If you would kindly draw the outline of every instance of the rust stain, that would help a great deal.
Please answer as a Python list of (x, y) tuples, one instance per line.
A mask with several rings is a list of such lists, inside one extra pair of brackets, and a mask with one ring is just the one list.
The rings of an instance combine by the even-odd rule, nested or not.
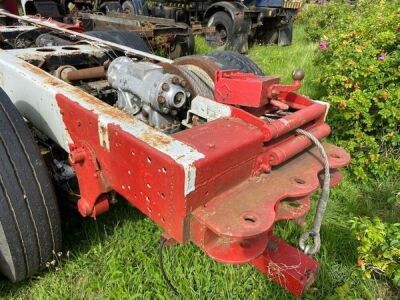
[(155, 135), (150, 132), (145, 132), (141, 137), (145, 140), (151, 144), (155, 146), (160, 146), (167, 145), (171, 143), (171, 138), (167, 136), (163, 135)]

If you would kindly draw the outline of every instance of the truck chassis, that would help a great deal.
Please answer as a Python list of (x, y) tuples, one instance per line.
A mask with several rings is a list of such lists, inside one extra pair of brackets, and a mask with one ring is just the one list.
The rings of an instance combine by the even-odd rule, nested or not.
[[(54, 178), (61, 184), (67, 180), (77, 180), (79, 187), (79, 198), (75, 206), (83, 217), (95, 217), (107, 211), (114, 201), (116, 194), (124, 198), (165, 230), (163, 236), (167, 241), (184, 244), (193, 242), (212, 258), (220, 262), (234, 264), (250, 264), (297, 296), (301, 296), (316, 279), (319, 265), (314, 259), (274, 235), (274, 224), (280, 220), (291, 220), (302, 224), (311, 204), (310, 195), (327, 182), (331, 186), (340, 182), (341, 176), (337, 169), (346, 165), (350, 158), (345, 150), (323, 142), (326, 158), (307, 136), (300, 134), (303, 130), (315, 137), (316, 142), (330, 133), (330, 128), (325, 122), (328, 106), (296, 93), (304, 74), (298, 70), (293, 76), (294, 82), (290, 85), (281, 85), (278, 77), (257, 75), (236, 70), (223, 70), (226, 66), (206, 57), (191, 56), (174, 61), (62, 28), (52, 22), (26, 16), (20, 17), (1, 10), (0, 14), (6, 26), (0, 26), (0, 37), (4, 50), (0, 50), (0, 85), (17, 109), (39, 133), (35, 138), (54, 144), (61, 154), (50, 167)], [(80, 41), (72, 45), (32, 48), (28, 46), (17, 49), (11, 48), (16, 37), (27, 31), (38, 28)], [(309, 236), (319, 239), (319, 228)], [(47, 261), (40, 261), (37, 269), (42, 268)], [(27, 277), (22, 276), (10, 279), (16, 281)], [(0, 248), (0, 254), (4, 256), (4, 249)]]
[(173, 59), (183, 56), (193, 54), (194, 50), (194, 36), (189, 26), (183, 23), (178, 23), (173, 20), (153, 17), (129, 15), (125, 13), (111, 12), (104, 15), (80, 12), (78, 15), (85, 25), (85, 31), (100, 30), (124, 30), (136, 33), (144, 39), (150, 47), (153, 52), (161, 52), (167, 57)]

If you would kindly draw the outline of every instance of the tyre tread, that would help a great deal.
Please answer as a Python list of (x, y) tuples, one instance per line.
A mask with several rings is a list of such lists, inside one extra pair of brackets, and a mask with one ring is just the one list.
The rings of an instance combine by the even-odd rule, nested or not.
[[(26, 124), (6, 94), (0, 88), (0, 159), (3, 163), (3, 167), (0, 171), (1, 187), (4, 196), (0, 198), (8, 198), (9, 210), (0, 212), (0, 220), (10, 219), (10, 213), (15, 223), (14, 233), (20, 231), (20, 245), (17, 244), (11, 233), (5, 231), (8, 246), (12, 251), (13, 275), (5, 274), (12, 282), (20, 281), (33, 274), (45, 267), (46, 263), (51, 261), (56, 253), (61, 247), (61, 227), (56, 199), (42, 158)], [(12, 227), (7, 223), (7, 229), (13, 231)], [(26, 265), (23, 269), (21, 264)]]
[(239, 53), (232, 51), (220, 51), (216, 52), (212, 52), (205, 55), (217, 61), (216, 62), (222, 65), (222, 69), (238, 69), (242, 72), (247, 73), (253, 73), (257, 75), (264, 75), (263, 71), (251, 60), (245, 56)]

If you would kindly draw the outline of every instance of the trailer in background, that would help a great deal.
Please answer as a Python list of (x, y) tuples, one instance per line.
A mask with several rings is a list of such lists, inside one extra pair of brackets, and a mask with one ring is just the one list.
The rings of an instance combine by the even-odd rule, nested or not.
[[(124, 43), (128, 46), (133, 47), (138, 43), (139, 37), (145, 41), (147, 47), (140, 50), (155, 53), (173, 59), (182, 56), (193, 54), (195, 42), (193, 32), (189, 25), (169, 19), (135, 15), (124, 13), (121, 12), (121, 7), (110, 1), (106, 7), (99, 5), (100, 6), (92, 5), (87, 1), (88, 6), (82, 6), (86, 1), (67, 2), (69, 3), (49, 0), (22, 0), (22, 6), (24, 14), (39, 16), (43, 18), (50, 18), (54, 21), (72, 25), (76, 24), (80, 24), (82, 30), (94, 35), (100, 36), (104, 39), (114, 42)], [(96, 31), (108, 31), (131, 32), (132, 41), (121, 39), (121, 33), (118, 34), (117, 41), (113, 34), (94, 33)]]
[(148, 0), (104, 0), (100, 1), (84, 0), (59, 1), (55, 0), (23, 0), (23, 8), (25, 13), (30, 15), (39, 14), (55, 18), (61, 16), (72, 14), (78, 11), (110, 13), (108, 12), (122, 12), (132, 16), (148, 16), (172, 20), (179, 23), (187, 23), (191, 28), (206, 34), (206, 39), (220, 50), (234, 50), (242, 53), (247, 52), (249, 43), (253, 42), (266, 43), (276, 43), (283, 46), (292, 44), (293, 22), (294, 18), (302, 5), (303, 0), (285, 0), (207, 1), (165, 0), (158, 1)]

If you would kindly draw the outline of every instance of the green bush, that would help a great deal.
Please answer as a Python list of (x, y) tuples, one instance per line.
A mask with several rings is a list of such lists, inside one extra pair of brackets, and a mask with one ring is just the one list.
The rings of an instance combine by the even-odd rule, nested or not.
[(349, 21), (351, 14), (348, 12), (352, 12), (355, 8), (354, 6), (350, 5), (345, 1), (337, 1), (331, 1), (323, 5), (316, 4), (312, 4), (306, 5), (298, 16), (296, 21), (306, 26), (305, 27), (305, 31), (309, 40), (314, 41), (320, 41), (325, 31), (326, 32), (334, 29), (338, 26), (343, 26)]
[[(400, 171), (400, 71), (399, 67), (400, 57), (399, 33), (400, 27), (400, 1), (396, 0), (392, 1), (386, 0), (375, 1), (359, 0), (356, 7), (340, 2), (305, 9), (304, 14), (299, 20), (307, 24), (307, 31), (311, 39), (320, 39), (320, 47), (316, 62), (321, 68), (321, 74), (319, 80), (323, 85), (327, 93), (325, 100), (331, 103), (330, 122), (334, 128), (332, 136), (335, 142), (344, 147), (353, 155), (351, 171), (358, 178), (366, 179), (370, 177), (384, 177), (391, 173)], [(314, 12), (316, 20), (311, 20)]]
[[(320, 69), (318, 81), (325, 87), (326, 95), (323, 99), (331, 104), (329, 121), (333, 128), (333, 141), (346, 148), (352, 155), (351, 172), (359, 179), (370, 179), (374, 177), (384, 179), (391, 175), (400, 173), (400, 37), (400, 0), (382, 0), (376, 1), (358, 0), (356, 5), (350, 5), (343, 1), (333, 1), (325, 5), (307, 5), (299, 17), (299, 22), (303, 23), (309, 40), (319, 42), (319, 48), (315, 63)], [(400, 287), (400, 223), (394, 223), (393, 219), (382, 221), (377, 215), (389, 217), (399, 211), (400, 194), (390, 191), (390, 197), (384, 198), (383, 191), (375, 186), (377, 193), (373, 199), (368, 199), (364, 204), (371, 203), (370, 207), (360, 207), (360, 214), (368, 212), (367, 216), (358, 217), (351, 220), (352, 233), (359, 243), (357, 249), (360, 274), (368, 278), (384, 276), (390, 279), (395, 286)], [(348, 287), (344, 286), (339, 292), (345, 294)], [(371, 208), (379, 209), (369, 214)]]
[(395, 286), (400, 287), (400, 223), (385, 223), (376, 217), (372, 219), (365, 217), (360, 217), (351, 219), (353, 236), (359, 241), (359, 245), (357, 248), (359, 256), (358, 263), (365, 277), (370, 278), (375, 275), (383, 275), (391, 279)]

